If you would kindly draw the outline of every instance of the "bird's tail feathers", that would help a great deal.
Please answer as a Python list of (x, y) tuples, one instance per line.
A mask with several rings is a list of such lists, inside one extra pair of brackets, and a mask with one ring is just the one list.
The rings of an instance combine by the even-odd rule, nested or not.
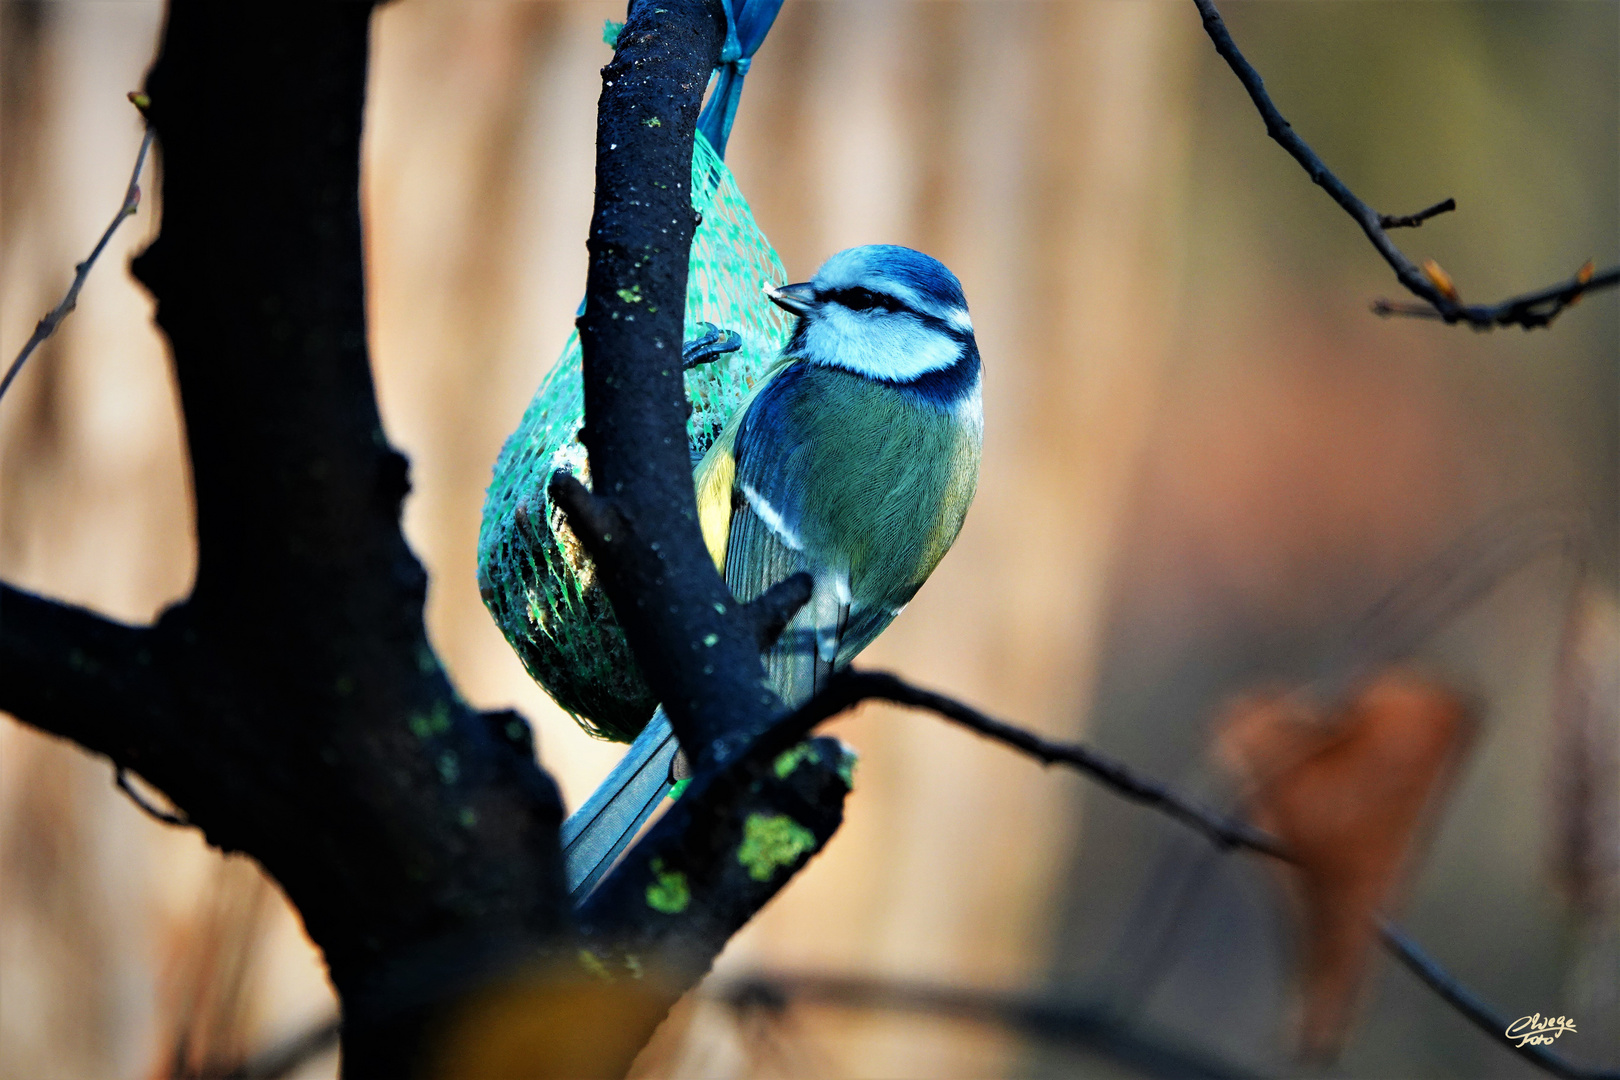
[(588, 895), (664, 799), (673, 785), (673, 765), (679, 746), (664, 710), (660, 706), (621, 760), (580, 808), (568, 817), (559, 830), (567, 888), (576, 905)]

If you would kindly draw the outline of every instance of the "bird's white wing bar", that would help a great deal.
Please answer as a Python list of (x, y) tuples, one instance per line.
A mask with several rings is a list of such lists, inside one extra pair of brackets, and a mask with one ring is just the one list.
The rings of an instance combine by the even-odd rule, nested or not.
[(664, 710), (660, 707), (617, 765), (582, 806), (566, 819), (560, 830), (565, 879), (571, 897), (576, 905), (583, 901), (673, 787), (672, 765), (679, 746)]
[(747, 482), (740, 482), (739, 487), (749, 505), (763, 522), (787, 547), (796, 552), (803, 551), (803, 544), (798, 535), (776, 509)]

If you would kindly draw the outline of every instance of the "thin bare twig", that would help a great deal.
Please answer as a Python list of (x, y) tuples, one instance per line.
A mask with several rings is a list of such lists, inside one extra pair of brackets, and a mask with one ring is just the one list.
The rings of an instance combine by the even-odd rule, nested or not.
[(1427, 220), (1440, 214), (1456, 210), (1456, 199), (1448, 197), (1435, 205), (1413, 214), (1396, 216), (1392, 215), (1380, 215), (1379, 222), (1380, 226), (1385, 229), (1413, 227), (1419, 227)]
[(147, 800), (133, 785), (129, 779), (129, 770), (125, 767), (118, 765), (115, 769), (115, 785), (121, 791), (142, 811), (162, 824), (181, 827), (189, 827), (192, 823), (189, 819), (182, 815), (162, 810)]
[(1579, 1067), (1544, 1046), (1516, 1044), (1505, 1036), (1510, 1022), (1475, 995), (1443, 968), (1391, 922), (1378, 919), (1377, 926), (1382, 941), (1389, 952), (1433, 991), (1481, 1030), (1500, 1035), (1511, 1050), (1553, 1075), (1570, 1080), (1620, 1080), (1620, 1071)]
[(1446, 274), (1431, 262), (1419, 268), (1390, 239), (1387, 229), (1412, 226), (1455, 207), (1451, 198), (1413, 215), (1395, 216), (1379, 214), (1351, 192), (1297, 133), (1274, 105), (1264, 87), (1263, 79), (1238, 49), (1212, 0), (1194, 0), (1206, 31), (1216, 49), (1241, 82), (1264, 121), (1268, 135), (1284, 148), (1331, 198), (1355, 220), (1405, 288), (1427, 302), (1428, 306), (1400, 304), (1380, 299), (1371, 306), (1377, 315), (1411, 315), (1438, 319), (1450, 324), (1463, 322), (1479, 330), (1515, 325), (1527, 330), (1545, 326), (1587, 292), (1620, 284), (1620, 265), (1594, 274), (1589, 263), (1568, 282), (1489, 305), (1465, 305)]
[(141, 197), (139, 179), (154, 137), (154, 129), (147, 125), (121, 206), (88, 257), (76, 266), (74, 278), (62, 301), (39, 321), (33, 333), (0, 381), (0, 400), (33, 352), (54, 333), (67, 316), (75, 309), (79, 294), (92, 268), (121, 224), (138, 210)]
[[(1620, 265), (1597, 273), (1579, 272), (1568, 281), (1539, 291), (1508, 299), (1494, 305), (1474, 305), (1465, 310), (1478, 314), (1492, 325), (1520, 325), (1527, 329), (1545, 326), (1560, 312), (1575, 303), (1587, 292), (1620, 284)], [(1445, 320), (1445, 315), (1434, 308), (1379, 299), (1370, 306), (1374, 313), (1386, 317), (1394, 315)]]
[[(1080, 744), (1055, 742), (988, 716), (947, 696), (915, 687), (889, 673), (845, 670), (835, 675), (813, 699), (781, 720), (731, 766), (757, 754), (778, 752), (810, 733), (816, 726), (865, 700), (881, 700), (929, 711), (1048, 764), (1065, 764), (1089, 775), (1117, 793), (1151, 807), (1204, 834), (1222, 850), (1247, 849), (1291, 864), (1295, 860), (1279, 839), (1240, 820), (1231, 819), (1198, 804), (1162, 782), (1135, 773), (1125, 765)], [(1620, 1080), (1620, 1072), (1582, 1069), (1546, 1048), (1516, 1048), (1505, 1038), (1506, 1023), (1465, 986), (1428, 957), (1392, 923), (1380, 917), (1374, 919), (1385, 947), (1470, 1022), (1555, 1075), (1573, 1080)]]
[(781, 742), (783, 750), (819, 724), (864, 700), (875, 699), (929, 711), (1049, 765), (1063, 765), (1088, 774), (1122, 796), (1153, 807), (1202, 833), (1217, 846), (1249, 848), (1285, 861), (1292, 859), (1275, 838), (1241, 820), (1229, 818), (1198, 804), (1162, 782), (1138, 774), (1123, 763), (1082, 744), (1053, 741), (991, 717), (949, 697), (914, 686), (889, 673), (847, 670), (837, 673), (816, 697), (778, 724), (771, 733), (772, 743)]

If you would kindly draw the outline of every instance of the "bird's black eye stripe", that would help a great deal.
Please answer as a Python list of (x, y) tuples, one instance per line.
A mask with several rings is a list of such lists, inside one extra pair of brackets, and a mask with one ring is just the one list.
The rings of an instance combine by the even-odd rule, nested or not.
[(823, 292), (818, 295), (818, 300), (837, 303), (851, 310), (862, 311), (880, 308), (891, 312), (905, 310), (905, 306), (897, 298), (862, 287), (850, 287)]

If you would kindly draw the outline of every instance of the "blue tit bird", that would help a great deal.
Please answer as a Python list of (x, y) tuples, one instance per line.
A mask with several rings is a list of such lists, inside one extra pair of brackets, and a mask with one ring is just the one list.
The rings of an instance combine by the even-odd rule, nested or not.
[[(809, 573), (813, 593), (763, 659), (768, 684), (789, 710), (803, 703), (879, 634), (908, 603), (955, 540), (976, 490), (982, 443), (981, 363), (966, 302), (958, 280), (939, 260), (893, 244), (848, 249), (830, 257), (809, 282), (764, 291), (799, 320), (779, 359), (698, 464), (694, 477), (704, 541), (735, 598), (745, 603), (794, 573)], [(611, 775), (563, 827), (564, 862), (571, 893), (586, 894), (666, 794), (680, 765), (672, 730), (660, 709)]]

